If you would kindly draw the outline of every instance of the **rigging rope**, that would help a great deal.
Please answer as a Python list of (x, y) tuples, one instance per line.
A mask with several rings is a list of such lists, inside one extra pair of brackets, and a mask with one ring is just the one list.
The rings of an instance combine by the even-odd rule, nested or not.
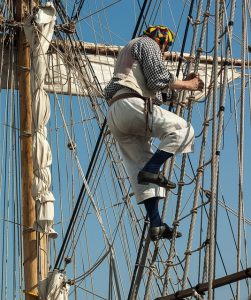
[[(190, 253), (188, 252), (192, 250), (191, 249), (193, 238), (193, 233), (194, 231), (197, 212), (195, 209), (198, 205), (198, 198), (200, 190), (200, 184), (203, 173), (203, 169), (198, 169), (197, 172), (196, 182), (194, 195), (194, 199), (192, 211), (192, 216), (189, 231), (188, 243), (187, 244), (186, 253)], [(208, 130), (208, 126), (204, 127), (203, 128), (203, 134), (200, 152), (199, 165), (200, 166), (204, 165), (205, 148), (207, 137)], [(186, 254), (185, 269), (184, 273), (183, 275), (182, 288), (183, 290), (186, 286), (187, 279), (189, 270), (190, 256)], [(205, 120), (209, 119), (209, 116), (212, 99), (212, 95), (211, 90), (209, 90), (206, 109), (205, 116)], [(203, 22), (201, 37), (199, 47), (202, 47), (205, 32), (208, 20), (208, 18), (209, 17), (205, 16)], [(207, 6), (206, 11), (208, 11), (210, 6), (210, 1), (207, 1)]]
[(140, 31), (139, 33), (139, 27), (143, 17), (143, 15), (145, 20), (144, 12), (148, 1), (149, 0), (144, 0), (144, 2), (142, 8), (141, 8), (139, 16), (134, 30), (132, 35), (132, 39), (139, 35)]
[(218, 59), (217, 61), (218, 53), (218, 47), (219, 49), (218, 41), (220, 22), (219, 16), (220, 10), (220, 4), (216, 0), (215, 5), (215, 21), (214, 44), (214, 70), (213, 77), (214, 81), (213, 92), (213, 110), (212, 133), (212, 151), (211, 174), (211, 196), (212, 194), (210, 206), (209, 225), (209, 236), (210, 240), (209, 247), (209, 259), (208, 282), (209, 285), (208, 290), (208, 299), (211, 300), (213, 299), (213, 288), (214, 270), (214, 266), (215, 252), (214, 254), (215, 246), (215, 215), (216, 181), (217, 177), (216, 142), (216, 133), (217, 111), (217, 104), (218, 94), (217, 90), (218, 66)]
[[(238, 212), (239, 216), (238, 223), (238, 235), (237, 264), (237, 272), (240, 271), (241, 250), (242, 240), (241, 242), (242, 236), (242, 230), (243, 208), (243, 178), (244, 156), (244, 119), (245, 97), (245, 67), (244, 62), (246, 58), (247, 40), (246, 8), (246, 1), (244, 0), (242, 3), (242, 43), (241, 56), (242, 60), (241, 77), (241, 92), (240, 115), (240, 124), (239, 147), (238, 151), (239, 161), (239, 182), (238, 205)], [(240, 298), (240, 283), (238, 280), (236, 290), (236, 299), (239, 300)]]
[[(181, 55), (180, 57), (183, 57), (184, 50), (187, 38), (189, 25), (190, 23), (188, 21), (192, 14), (194, 3), (194, 1), (192, 0), (190, 6), (185, 32), (183, 38), (182, 48), (181, 51)], [(184, 186), (179, 185), (178, 188), (178, 196), (175, 216), (175, 220), (177, 220), (178, 219), (181, 202), (181, 198), (183, 187)], [(169, 280), (169, 267), (168, 265), (165, 271), (165, 278), (162, 293), (163, 297), (167, 292), (167, 284)], [(168, 256), (168, 260), (169, 262), (173, 260), (175, 248), (175, 238), (173, 238), (171, 242), (170, 250)], [(179, 182), (183, 182), (184, 175), (185, 173), (185, 169), (186, 155), (183, 155), (182, 162), (181, 172)], [(162, 220), (165, 219), (165, 214), (167, 210), (167, 202), (168, 196), (167, 194), (165, 201), (163, 210), (162, 215)], [(151, 283), (153, 272), (150, 272), (146, 289), (147, 289), (148, 293), (150, 292), (149, 288)], [(168, 179), (170, 179), (174, 165), (174, 159), (172, 159), (170, 168), (169, 177)], [(179, 63), (177, 68), (176, 75), (177, 76), (179, 75), (180, 67), (182, 62), (182, 58), (180, 60), (179, 58)], [(177, 230), (178, 223), (174, 221), (173, 226), (174, 224), (174, 234), (173, 236), (175, 237)], [(193, 37), (193, 41), (195, 40), (196, 36), (197, 29), (196, 28)], [(193, 54), (193, 48), (195, 47), (195, 43), (194, 44), (193, 42), (191, 50)], [(176, 113), (179, 114), (179, 108), (178, 108)], [(148, 297), (149, 293), (144, 296)], [(198, 14), (200, 14), (200, 10), (198, 10)], [(154, 263), (154, 261), (152, 261), (152, 266)], [(168, 166), (165, 166), (165, 171), (167, 167)], [(188, 110), (191, 111), (191, 108)], [(190, 120), (191, 114), (189, 118)]]
[[(64, 253), (68, 243), (69, 243), (69, 239), (72, 232), (74, 223), (79, 212), (81, 203), (82, 203), (83, 196), (86, 190), (85, 189), (85, 184), (83, 183), (82, 187), (79, 194), (71, 219), (69, 223), (69, 225), (60, 250), (55, 264), (54, 269), (59, 269), (64, 257)], [(93, 168), (93, 163), (97, 158), (97, 154), (100, 150), (101, 141), (103, 141), (104, 137), (103, 133), (106, 127), (106, 122), (104, 122), (102, 127), (95, 147), (92, 156), (86, 175), (86, 179), (88, 183), (91, 173), (91, 172)]]

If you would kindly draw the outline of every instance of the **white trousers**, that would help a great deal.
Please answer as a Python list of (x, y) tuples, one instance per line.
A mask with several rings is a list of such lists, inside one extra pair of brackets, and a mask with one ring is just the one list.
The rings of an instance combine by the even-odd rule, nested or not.
[[(193, 151), (194, 133), (193, 127), (182, 118), (154, 104), (152, 114), (149, 113), (148, 124), (146, 124), (146, 115), (144, 111), (145, 102), (140, 98), (136, 98), (121, 99), (112, 104), (109, 108), (107, 115), (107, 119), (108, 125), (119, 146), (119, 149), (129, 176), (136, 199), (138, 203), (152, 197), (165, 197), (165, 189), (154, 184), (142, 185), (137, 183), (137, 176), (139, 172), (154, 154), (151, 148), (153, 138), (157, 138), (160, 140), (159, 149), (173, 154), (180, 153), (187, 153)], [(152, 130), (146, 130), (147, 126)]]

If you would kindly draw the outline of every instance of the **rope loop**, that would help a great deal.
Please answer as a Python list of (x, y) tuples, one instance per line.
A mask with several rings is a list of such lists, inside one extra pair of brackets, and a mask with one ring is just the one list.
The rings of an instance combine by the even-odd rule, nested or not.
[(26, 131), (23, 131), (22, 133), (21, 131), (20, 138), (25, 137), (31, 137), (35, 134), (34, 133)]
[(197, 289), (193, 289), (193, 295), (192, 296), (197, 299), (200, 300), (201, 300), (204, 298), (200, 295), (202, 294), (197, 293), (199, 292), (195, 290)]
[(210, 239), (206, 239), (203, 243), (204, 244), (202, 244), (204, 248), (207, 244), (208, 246), (210, 242)]
[(192, 251), (188, 250), (187, 252), (186, 250), (184, 254), (187, 255), (185, 256), (192, 255)]
[(202, 47), (198, 47), (197, 49), (197, 53), (200, 54), (203, 52), (203, 48)]
[(67, 282), (67, 284), (71, 285), (71, 286), (76, 284), (76, 281), (73, 279), (69, 279)]
[(189, 95), (191, 96), (187, 97), (187, 100), (195, 102), (195, 96), (193, 95)]
[(74, 34), (76, 30), (76, 25), (74, 21), (72, 21), (70, 22), (65, 24), (61, 24), (56, 26), (58, 30), (65, 32), (65, 33)]
[(199, 19), (197, 19), (194, 21), (194, 25), (198, 25), (202, 23), (201, 22)]
[(197, 173), (200, 173), (204, 172), (204, 166), (202, 166), (197, 169)]
[(71, 151), (76, 149), (77, 145), (75, 142), (71, 141), (69, 141), (67, 145), (68, 149), (71, 150)]
[(152, 272), (154, 272), (156, 269), (156, 267), (154, 263), (153, 263), (149, 266), (149, 270)]
[(180, 105), (182, 107), (186, 107), (187, 106), (187, 102), (185, 101), (181, 101), (183, 102), (179, 102), (178, 105)]
[(205, 11), (204, 15), (205, 19), (206, 17), (210, 17), (210, 12), (209, 11)]
[(166, 265), (169, 267), (173, 265), (173, 264), (172, 260), (167, 260)]
[(211, 198), (212, 194), (212, 192), (208, 190), (204, 190), (205, 195), (209, 200)]
[(25, 290), (23, 290), (23, 293), (27, 295), (32, 295), (30, 296), (38, 297), (38, 293), (36, 292), (29, 291)]
[(203, 126), (209, 126), (210, 124), (210, 120), (206, 120), (203, 124)]
[(192, 17), (190, 16), (188, 16), (188, 19), (191, 24), (194, 25), (194, 22)]
[(194, 208), (190, 210), (191, 213), (194, 214), (192, 213), (197, 214), (198, 210), (197, 208)]

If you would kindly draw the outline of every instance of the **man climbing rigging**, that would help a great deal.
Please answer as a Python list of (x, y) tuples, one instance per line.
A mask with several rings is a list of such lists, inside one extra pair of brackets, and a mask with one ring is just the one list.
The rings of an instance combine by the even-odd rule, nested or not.
[[(163, 54), (174, 42), (174, 33), (165, 26), (149, 26), (144, 32), (143, 36), (132, 40), (121, 50), (116, 63), (113, 77), (105, 89), (105, 96), (108, 101), (109, 108), (107, 116), (108, 126), (118, 143), (121, 155), (125, 164), (136, 199), (139, 204), (144, 204), (150, 221), (149, 235), (152, 241), (164, 238), (171, 239), (173, 234), (173, 229), (161, 221), (158, 206), (159, 199), (164, 198), (166, 190), (175, 188), (176, 184), (168, 180), (160, 171), (161, 166), (176, 153), (187, 153), (192, 151), (194, 138), (194, 129), (184, 119), (160, 107), (161, 102), (155, 95), (165, 92), (170, 94), (174, 90), (184, 90), (195, 91), (203, 89), (204, 84), (197, 74), (192, 73), (182, 80), (177, 80), (168, 70), (163, 61)], [(151, 148), (153, 138), (157, 138), (161, 141), (154, 155)], [(176, 237), (180, 237), (182, 233), (178, 232)]]

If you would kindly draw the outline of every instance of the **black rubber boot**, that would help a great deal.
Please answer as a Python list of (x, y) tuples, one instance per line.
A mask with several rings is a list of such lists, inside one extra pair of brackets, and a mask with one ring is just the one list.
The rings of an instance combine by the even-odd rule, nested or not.
[[(169, 227), (166, 223), (164, 223), (160, 226), (156, 227), (150, 227), (149, 232), (150, 238), (152, 241), (156, 241), (160, 239), (166, 239), (171, 240), (173, 236), (173, 228)], [(176, 236), (176, 238), (178, 238), (182, 236), (182, 233), (177, 231)]]
[(145, 171), (140, 171), (137, 178), (139, 184), (148, 185), (146, 184), (152, 183), (157, 185), (161, 187), (172, 189), (176, 188), (176, 184), (167, 179), (162, 173), (157, 173), (157, 174)]

